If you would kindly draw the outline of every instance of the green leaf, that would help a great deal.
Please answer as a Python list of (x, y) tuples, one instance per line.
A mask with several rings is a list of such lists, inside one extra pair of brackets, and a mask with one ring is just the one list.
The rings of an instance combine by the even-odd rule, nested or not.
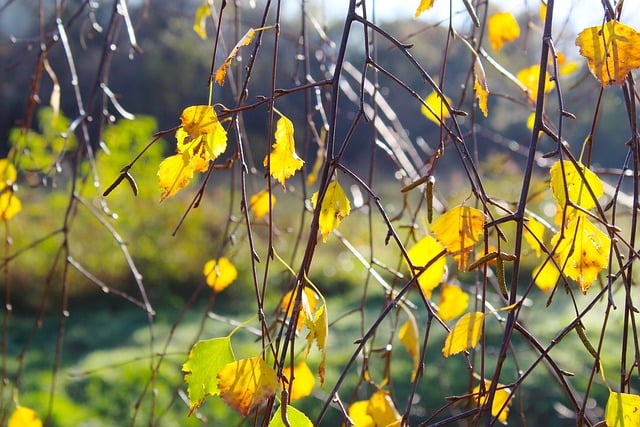
[(187, 360), (183, 365), (182, 370), (185, 374), (184, 378), (188, 386), (187, 390), (190, 403), (190, 410), (189, 414), (192, 414), (203, 402), (207, 396), (213, 396), (219, 394), (217, 375), (224, 366), (236, 360), (230, 342), (230, 337), (217, 338), (200, 341), (194, 345), (190, 352)]
[[(313, 423), (311, 421), (304, 413), (288, 404), (286, 412), (287, 417), (290, 427), (313, 427)], [(282, 419), (281, 406), (277, 410), (268, 425), (268, 427), (285, 427), (285, 424)]]

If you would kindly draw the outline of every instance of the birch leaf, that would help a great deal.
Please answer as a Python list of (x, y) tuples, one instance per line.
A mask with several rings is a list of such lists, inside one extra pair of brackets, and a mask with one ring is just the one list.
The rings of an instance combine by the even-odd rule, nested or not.
[(175, 194), (188, 185), (193, 176), (194, 172), (193, 167), (187, 154), (176, 154), (163, 160), (160, 164), (158, 172), (158, 183), (163, 192), (160, 197), (161, 201)]
[(420, 363), (420, 341), (417, 323), (413, 314), (409, 313), (409, 318), (401, 327), (398, 334), (399, 339), (410, 355), (413, 361), (413, 368), (411, 378), (414, 379)]
[(520, 35), (520, 28), (516, 19), (511, 13), (507, 12), (496, 13), (491, 16), (488, 21), (488, 37), (494, 51), (497, 52), (502, 48), (503, 44), (511, 42), (517, 39)]
[[(344, 191), (336, 179), (328, 185), (322, 204), (319, 217), (319, 226), (323, 241), (326, 243), (329, 234), (337, 228), (341, 222), (350, 212), (350, 203)], [(318, 191), (312, 195), (311, 202), (314, 209), (317, 208)]]
[[(571, 161), (557, 161), (550, 169), (551, 180), (550, 183), (554, 197), (560, 206), (565, 206), (567, 199), (567, 194), (569, 200), (585, 209), (590, 209), (595, 207), (597, 202), (591, 195), (589, 187), (593, 193), (596, 199), (603, 195), (603, 185), (598, 176), (579, 162), (577, 168)], [(585, 179), (583, 180), (579, 172), (581, 171)]]
[(476, 346), (481, 335), (484, 314), (480, 312), (468, 313), (461, 317), (445, 339), (445, 344), (442, 350), (444, 357), (448, 357), (456, 354)]
[[(439, 125), (447, 118), (450, 116), (447, 108), (441, 97), (438, 92), (434, 91), (428, 95), (424, 101), (426, 105), (422, 105), (421, 110), (422, 114), (430, 120)], [(451, 99), (445, 96), (444, 98), (449, 105), (451, 105)]]
[(9, 186), (13, 185), (17, 178), (17, 172), (15, 168), (11, 162), (6, 158), (2, 158), (4, 159), (0, 159), (0, 190), (2, 190)]
[(322, 304), (318, 310), (316, 311), (312, 321), (310, 320), (306, 323), (310, 330), (309, 334), (307, 337), (307, 355), (314, 340), (321, 354), (321, 359), (318, 368), (318, 375), (320, 380), (320, 384), (323, 385), (325, 378), (325, 371), (327, 350), (328, 320), (326, 305)]
[(278, 388), (277, 375), (274, 369), (270, 366), (260, 357), (254, 357), (252, 358), (244, 359), (227, 364), (217, 374), (220, 395), (224, 401), (241, 415), (246, 416), (257, 406), (274, 396)]
[(36, 413), (33, 409), (26, 407), (18, 405), (11, 415), (8, 421), (8, 427), (42, 427), (42, 421), (38, 417)]
[(400, 415), (387, 391), (379, 390), (371, 396), (368, 403), (367, 412), (370, 415), (376, 426), (388, 426), (395, 423), (401, 419)]
[[(286, 414), (288, 422), (288, 427), (313, 427), (313, 424), (309, 418), (301, 411), (290, 405), (287, 405), (286, 410)], [(286, 425), (283, 420), (282, 407), (281, 405), (276, 411), (273, 416), (268, 425), (268, 427), (285, 427)]]
[[(283, 367), (282, 375), (289, 381), (293, 381), (291, 388), (291, 392), (289, 395), (289, 400), (294, 401), (310, 395), (315, 385), (315, 378), (309, 367), (305, 361), (302, 361), (295, 366), (293, 370), (293, 376), (292, 374), (290, 366)], [(285, 383), (282, 387), (287, 389), (289, 388), (289, 384)]]
[(462, 290), (459, 286), (445, 283), (442, 287), (440, 293), (440, 299), (438, 305), (438, 315), (443, 321), (447, 322), (463, 314), (467, 309), (469, 298), (469, 294)]
[(603, 86), (610, 85), (621, 85), (629, 72), (634, 69), (640, 67), (640, 34), (634, 29), (616, 20), (612, 20), (602, 25), (588, 27), (579, 33), (575, 43), (580, 48), (580, 54), (587, 59), (590, 71)]
[(206, 262), (204, 266), (203, 273), (206, 279), (208, 286), (212, 288), (213, 292), (218, 293), (226, 288), (237, 279), (238, 275), (237, 269), (235, 267), (225, 256), (218, 259), (212, 259)]
[(433, 262), (426, 270), (419, 275), (417, 280), (420, 287), (425, 295), (430, 298), (432, 292), (442, 281), (446, 272), (446, 259), (443, 255), (434, 261), (434, 260), (444, 249), (440, 243), (431, 236), (425, 236), (408, 250), (408, 255), (412, 265), (418, 268), (423, 267), (433, 261)]
[[(500, 422), (506, 425), (510, 405), (511, 407), (511, 390), (498, 383), (498, 387), (495, 392), (492, 404), (491, 411), (492, 416), (497, 417)], [(479, 385), (473, 389), (473, 393), (475, 396), (475, 405), (479, 407), (485, 405), (488, 400), (488, 393), (486, 393), (489, 389), (491, 385), (491, 381), (486, 381), (485, 384), (485, 393), (482, 393)]]
[(524, 234), (525, 239), (531, 247), (536, 253), (536, 257), (540, 257), (541, 253), (541, 243), (544, 242), (544, 236), (545, 228), (543, 224), (533, 218), (529, 218), (529, 220), (525, 223)]
[(200, 37), (201, 39), (206, 40), (207, 36), (206, 29), (206, 21), (207, 17), (211, 14), (211, 11), (207, 0), (205, 0), (198, 8), (195, 15), (193, 29)]
[(621, 393), (611, 391), (605, 409), (605, 419), (607, 427), (640, 427), (640, 395)]
[(250, 207), (255, 216), (255, 220), (260, 220), (270, 213), (274, 206), (277, 198), (266, 190), (260, 192), (251, 196), (249, 201)]
[(275, 135), (275, 141), (272, 152), (264, 158), (263, 163), (265, 167), (269, 167), (271, 175), (285, 187), (285, 181), (296, 173), (296, 171), (300, 170), (304, 164), (303, 160), (299, 158), (295, 151), (294, 130), (292, 122), (284, 116), (277, 121)]
[(483, 234), (484, 230), (485, 217), (482, 211), (466, 206), (458, 205), (447, 212), (434, 221), (432, 225), (431, 230), (437, 239), (457, 261), (460, 270), (465, 270), (470, 253), (475, 244)]
[(22, 208), (22, 204), (12, 190), (8, 189), (0, 190), (0, 219), (4, 221), (8, 221), (9, 220), (20, 212)]
[[(297, 329), (299, 329), (308, 321), (313, 322), (314, 316), (313, 314), (316, 310), (318, 298), (314, 291), (310, 287), (305, 287), (301, 296), (301, 306), (297, 324)], [(288, 291), (283, 297), (281, 303), (281, 308), (282, 312), (286, 312), (286, 317), (288, 321), (290, 319), (294, 311), (295, 295), (295, 291)]]
[(474, 62), (474, 91), (478, 100), (478, 106), (486, 118), (488, 115), (488, 107), (487, 105), (489, 92), (485, 73), (480, 59), (477, 56)]
[(229, 54), (224, 63), (216, 70), (215, 75), (215, 80), (220, 86), (224, 85), (225, 80), (227, 71), (230, 66), (232, 61), (237, 55), (241, 47), (249, 45), (253, 40), (254, 37), (257, 32), (273, 28), (273, 26), (268, 26), (255, 29), (251, 27), (240, 40), (236, 44)]
[(349, 418), (355, 423), (353, 427), (376, 427), (374, 420), (368, 412), (369, 400), (363, 400), (354, 402), (349, 406), (348, 411)]
[[(540, 65), (534, 65), (527, 68), (525, 68), (519, 71), (516, 76), (517, 80), (521, 82), (527, 89), (527, 93), (530, 100), (535, 101), (537, 98), (540, 69)], [(553, 82), (546, 77), (549, 73), (545, 73), (544, 93), (550, 92), (555, 86)]]
[(414, 14), (414, 19), (418, 18), (423, 12), (433, 7), (435, 0), (420, 0), (420, 3)]
[(535, 283), (543, 292), (547, 292), (554, 288), (558, 281), (560, 277), (560, 272), (554, 263), (550, 260), (545, 260), (533, 270), (532, 275), (535, 281)]

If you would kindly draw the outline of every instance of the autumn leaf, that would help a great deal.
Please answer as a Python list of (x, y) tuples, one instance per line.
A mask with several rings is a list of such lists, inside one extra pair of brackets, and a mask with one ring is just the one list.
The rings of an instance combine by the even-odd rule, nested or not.
[(420, 0), (420, 3), (414, 14), (414, 19), (418, 18), (423, 12), (431, 8), (432, 8), (433, 4), (434, 4), (435, 0)]
[(206, 40), (207, 36), (206, 29), (206, 19), (211, 13), (208, 0), (204, 0), (204, 1), (198, 8), (195, 15), (193, 29), (201, 38), (201, 39)]
[(220, 395), (224, 401), (241, 415), (246, 416), (257, 406), (274, 396), (278, 388), (277, 375), (274, 369), (270, 366), (260, 357), (254, 357), (252, 358), (244, 359), (227, 364), (217, 374)]
[(517, 39), (520, 35), (520, 29), (517, 21), (511, 13), (507, 12), (496, 13), (491, 16), (488, 21), (488, 37), (494, 51), (497, 52), (502, 48), (503, 44), (511, 42)]
[(640, 395), (621, 393), (610, 391), (605, 410), (605, 422), (608, 427), (640, 427)]
[(175, 194), (188, 185), (194, 174), (193, 167), (190, 162), (189, 156), (186, 153), (173, 155), (163, 160), (160, 164), (158, 174), (158, 183), (160, 188), (164, 190), (160, 197), (161, 201)]
[(478, 106), (486, 118), (488, 115), (488, 107), (487, 105), (489, 92), (485, 73), (480, 60), (477, 56), (474, 62), (474, 91), (478, 100)]
[(320, 350), (321, 358), (318, 368), (318, 375), (320, 380), (320, 384), (323, 385), (325, 378), (325, 371), (327, 351), (328, 319), (326, 304), (323, 303), (315, 313), (312, 321), (309, 319), (306, 323), (310, 331), (307, 337), (307, 356), (309, 352), (312, 344), (315, 340), (318, 349)]
[(554, 288), (558, 281), (560, 277), (560, 272), (554, 263), (550, 259), (546, 259), (532, 271), (532, 277), (534, 278), (534, 282), (543, 292), (547, 292)]
[(441, 254), (444, 249), (440, 243), (431, 236), (425, 236), (409, 249), (407, 253), (412, 265), (417, 268), (421, 268), (432, 262), (426, 270), (420, 273), (417, 279), (419, 285), (426, 297), (430, 298), (432, 292), (442, 281), (446, 272), (446, 259), (443, 255), (436, 259), (437, 256)]
[(541, 245), (544, 241), (545, 226), (534, 218), (529, 218), (527, 222), (525, 223), (524, 234), (525, 239), (530, 246), (535, 251), (536, 257), (540, 257), (541, 251)]
[[(308, 321), (313, 322), (314, 315), (318, 302), (318, 298), (315, 292), (310, 287), (305, 287), (301, 296), (301, 305), (297, 323), (297, 329), (299, 329)], [(294, 311), (294, 306), (296, 294), (294, 293), (297, 292), (293, 290), (286, 293), (283, 297), (281, 303), (281, 308), (282, 312), (286, 312), (286, 318), (290, 319)]]
[(401, 419), (400, 415), (387, 391), (379, 390), (372, 395), (368, 401), (367, 412), (370, 415), (376, 426), (389, 426)]
[(289, 395), (289, 400), (294, 401), (310, 395), (315, 385), (315, 378), (313, 374), (305, 361), (302, 361), (295, 366), (293, 370), (293, 377), (291, 374), (291, 367), (289, 366), (284, 367), (282, 372), (283, 376), (287, 379), (287, 383), (283, 383), (283, 388), (288, 389), (289, 387), (289, 382), (293, 378), (293, 383), (291, 386), (291, 391)]
[(469, 294), (462, 290), (459, 286), (445, 283), (440, 290), (440, 299), (438, 305), (438, 315), (443, 321), (447, 322), (463, 314), (467, 309), (469, 298)]
[(313, 427), (313, 424), (309, 418), (302, 412), (291, 405), (287, 405), (286, 409), (286, 413), (288, 424), (285, 424), (283, 420), (282, 406), (278, 407), (267, 427)]
[(215, 79), (217, 83), (223, 87), (226, 76), (227, 71), (230, 66), (232, 61), (237, 55), (241, 47), (249, 45), (252, 41), (257, 32), (273, 28), (273, 26), (268, 26), (255, 29), (251, 27), (240, 40), (236, 44), (227, 57), (224, 63), (216, 70), (215, 75)]
[[(560, 206), (564, 206), (568, 198), (571, 202), (580, 206), (585, 209), (590, 209), (596, 206), (597, 200), (603, 193), (603, 185), (598, 176), (579, 162), (577, 162), (577, 168), (572, 161), (558, 161), (552, 165), (550, 171), (551, 179), (550, 183), (554, 197)], [(589, 188), (593, 193), (595, 200), (591, 195)], [(584, 179), (581, 177), (580, 172), (584, 175)]]
[(376, 427), (374, 420), (368, 412), (369, 400), (362, 400), (354, 402), (349, 406), (348, 411), (348, 415), (351, 420), (355, 423), (353, 427)]
[(234, 265), (225, 257), (222, 257), (217, 260), (213, 259), (206, 262), (204, 266), (203, 273), (206, 279), (207, 284), (212, 288), (213, 292), (217, 293), (222, 291), (238, 278), (238, 273)]
[(292, 122), (283, 115), (276, 123), (275, 140), (272, 152), (264, 158), (263, 163), (265, 167), (269, 166), (270, 174), (285, 187), (285, 181), (296, 173), (296, 171), (300, 170), (304, 164), (303, 160), (299, 158), (295, 151), (294, 130)]
[(413, 361), (413, 368), (411, 378), (414, 379), (420, 364), (420, 340), (417, 323), (415, 317), (412, 313), (408, 313), (408, 319), (401, 327), (398, 333), (399, 340), (407, 350)]
[(600, 25), (586, 28), (578, 34), (575, 43), (580, 49), (580, 54), (587, 59), (590, 71), (603, 86), (610, 85), (621, 85), (629, 72), (634, 69), (640, 67), (640, 34), (634, 29), (616, 20), (612, 20)]
[[(430, 120), (439, 125), (443, 121), (450, 116), (447, 108), (441, 97), (438, 92), (434, 91), (428, 95), (424, 101), (426, 105), (422, 105), (421, 110), (422, 114)], [(451, 105), (451, 99), (445, 96), (445, 100), (447, 104)]]
[(8, 421), (8, 427), (42, 427), (42, 421), (38, 417), (35, 411), (27, 407), (22, 406), (18, 405), (11, 415)]
[(445, 340), (445, 344), (442, 350), (444, 357), (448, 357), (456, 354), (476, 346), (481, 335), (484, 314), (480, 312), (475, 312), (466, 314), (459, 319), (452, 330), (448, 334)]
[(185, 374), (184, 379), (188, 386), (187, 390), (190, 406), (189, 416), (202, 404), (207, 396), (214, 396), (219, 394), (217, 376), (219, 371), (225, 366), (235, 360), (229, 337), (224, 337), (200, 341), (193, 346), (189, 354), (187, 361), (182, 365), (182, 370)]
[[(521, 82), (527, 89), (527, 93), (530, 100), (534, 101), (537, 99), (538, 87), (538, 83), (540, 71), (540, 65), (534, 65), (527, 68), (523, 69), (518, 72), (516, 76), (517, 80)], [(550, 92), (555, 86), (553, 82), (549, 79), (545, 77), (544, 93)], [(545, 76), (549, 75), (545, 72)]]
[[(328, 185), (322, 204), (319, 216), (319, 228), (324, 242), (326, 243), (329, 234), (337, 228), (341, 222), (350, 212), (350, 203), (344, 191), (336, 179)], [(311, 201), (312, 205), (315, 211), (319, 192), (315, 192), (312, 196)]]
[(249, 201), (250, 207), (255, 216), (256, 220), (260, 220), (270, 213), (274, 206), (277, 198), (266, 190), (260, 192), (251, 196)]
[(0, 219), (4, 221), (8, 221), (9, 220), (20, 212), (22, 208), (22, 205), (20, 201), (10, 189), (0, 190)]
[(0, 159), (0, 190), (2, 190), (13, 185), (17, 178), (17, 172), (15, 168), (11, 162), (6, 158), (2, 158), (4, 159)]
[[(492, 416), (497, 417), (502, 424), (507, 424), (507, 419), (509, 411), (509, 407), (511, 406), (511, 390), (505, 387), (501, 384), (499, 384), (495, 392), (492, 404), (491, 411)], [(483, 394), (479, 385), (473, 388), (474, 399), (474, 403), (477, 407), (481, 407), (487, 403), (489, 396), (487, 392), (491, 385), (491, 381), (486, 381), (484, 389), (485, 391)]]
[(434, 221), (432, 225), (431, 230), (437, 239), (457, 261), (460, 270), (466, 269), (467, 262), (471, 251), (481, 235), (483, 235), (485, 219), (483, 212), (477, 209), (465, 206), (458, 205), (447, 212)]

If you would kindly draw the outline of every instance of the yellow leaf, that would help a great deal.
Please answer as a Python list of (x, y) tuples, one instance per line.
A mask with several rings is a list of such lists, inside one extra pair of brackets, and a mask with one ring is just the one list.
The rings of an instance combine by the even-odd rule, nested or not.
[[(291, 392), (289, 395), (289, 400), (293, 401), (310, 395), (315, 385), (315, 378), (313, 374), (304, 360), (296, 365), (293, 370), (293, 376), (291, 374), (291, 368), (288, 366), (284, 368), (282, 374), (289, 382), (293, 378), (293, 383), (291, 386)], [(285, 383), (282, 387), (287, 389), (289, 388), (289, 384)]]
[[(540, 71), (539, 65), (533, 65), (518, 72), (516, 76), (517, 80), (519, 81), (527, 88), (528, 92), (529, 99), (535, 101), (537, 97), (538, 89), (538, 83)], [(546, 77), (544, 87), (544, 93), (550, 92), (554, 87), (554, 83)], [(547, 76), (547, 73), (544, 74)]]
[(323, 385), (325, 378), (325, 370), (327, 350), (328, 322), (328, 317), (325, 303), (322, 304), (313, 317), (313, 321), (310, 320), (306, 323), (310, 330), (309, 334), (307, 337), (307, 355), (314, 340), (315, 340), (317, 346), (321, 353), (321, 360), (318, 367), (318, 375), (320, 380), (320, 384)]
[(605, 419), (607, 427), (640, 427), (640, 395), (636, 395), (624, 393), (620, 393), (611, 391), (606, 405), (605, 414)]
[(217, 83), (221, 86), (223, 85), (225, 80), (227, 71), (230, 65), (233, 60), (237, 55), (241, 47), (249, 45), (252, 41), (254, 37), (257, 32), (273, 28), (273, 26), (268, 26), (255, 29), (251, 27), (240, 40), (236, 44), (229, 54), (224, 63), (216, 70), (215, 75), (215, 79)]
[(234, 265), (225, 257), (222, 257), (217, 260), (212, 259), (206, 262), (204, 266), (203, 273), (206, 279), (207, 284), (212, 288), (213, 292), (217, 293), (222, 291), (238, 278), (238, 273)]
[(567, 276), (577, 281), (584, 295), (602, 269), (607, 266), (610, 247), (610, 238), (592, 224), (585, 215), (575, 215), (568, 220), (564, 233), (558, 232), (552, 239), (551, 243), (553, 247), (558, 246), (554, 256), (561, 269)]
[(275, 204), (276, 200), (275, 196), (264, 190), (252, 196), (249, 201), (251, 209), (255, 216), (256, 220), (260, 220), (269, 214)]
[[(569, 200), (585, 209), (590, 209), (596, 206), (597, 198), (603, 195), (603, 186), (601, 181), (598, 176), (579, 162), (577, 168), (571, 161), (557, 161), (550, 169), (551, 180), (550, 183), (554, 197), (561, 207), (565, 205), (568, 193)], [(595, 199), (590, 195), (589, 188), (594, 193)], [(581, 177), (579, 171), (584, 175), (584, 181)]]
[[(443, 101), (438, 92), (434, 91), (428, 95), (424, 101), (426, 105), (422, 105), (421, 110), (422, 114), (430, 120), (439, 125), (440, 125), (442, 121), (449, 117), (449, 112), (446, 107)], [(445, 96), (445, 100), (447, 104), (451, 105), (451, 99)]]
[(431, 230), (437, 239), (457, 261), (460, 270), (465, 270), (470, 252), (477, 241), (484, 231), (485, 216), (480, 210), (466, 206), (458, 205), (447, 212), (434, 221), (432, 225)]
[(277, 375), (274, 369), (270, 366), (260, 357), (247, 358), (227, 364), (220, 371), (217, 376), (220, 395), (225, 402), (243, 416), (248, 415), (252, 409), (274, 396), (278, 388)]
[(20, 212), (22, 208), (21, 202), (9, 188), (4, 189), (0, 190), (0, 219), (6, 221), (10, 219)]
[(546, 260), (546, 262), (544, 261), (533, 270), (532, 275), (534, 279), (535, 283), (543, 292), (547, 292), (554, 288), (558, 281), (560, 277), (560, 272), (553, 262), (550, 260)]
[(525, 239), (531, 247), (536, 253), (536, 257), (540, 257), (541, 251), (541, 245), (544, 241), (544, 235), (545, 229), (544, 225), (533, 218), (529, 218), (529, 220), (525, 223), (524, 234)]
[(502, 48), (503, 44), (511, 42), (517, 39), (520, 35), (520, 29), (517, 21), (511, 13), (507, 12), (496, 13), (491, 16), (488, 21), (488, 37), (494, 51), (497, 52)]
[(379, 390), (370, 397), (367, 409), (367, 413), (370, 415), (376, 426), (388, 426), (400, 420), (401, 417), (387, 391)]
[[(322, 204), (319, 217), (319, 226), (323, 241), (326, 243), (329, 234), (338, 227), (341, 222), (350, 212), (350, 203), (346, 195), (336, 179), (328, 185)], [(318, 191), (312, 195), (311, 201), (313, 208), (316, 209), (318, 195)]]
[(433, 261), (443, 250), (443, 246), (431, 236), (425, 236), (408, 250), (408, 256), (412, 265), (417, 268), (421, 268), (434, 261), (426, 270), (419, 275), (417, 280), (420, 287), (427, 298), (430, 298), (432, 292), (442, 281), (446, 272), (446, 258), (442, 256)]
[(431, 8), (432, 8), (433, 4), (434, 4), (435, 0), (420, 0), (420, 3), (414, 14), (414, 19), (419, 17), (423, 12)]
[(269, 167), (271, 175), (285, 187), (285, 181), (304, 166), (304, 161), (295, 153), (294, 130), (292, 122), (283, 115), (276, 124), (275, 141), (272, 152), (264, 158), (263, 165)]
[(27, 407), (21, 406), (18, 405), (11, 415), (8, 421), (8, 427), (42, 427), (42, 421), (38, 417), (34, 410)]
[(401, 343), (405, 346), (413, 361), (413, 368), (411, 378), (414, 379), (420, 363), (420, 339), (416, 320), (413, 314), (409, 313), (409, 318), (402, 326), (399, 331), (398, 336)]
[(539, 12), (539, 16), (542, 23), (544, 23), (546, 20), (547, 7), (545, 3), (541, 2), (540, 5)]
[(193, 177), (194, 171), (187, 154), (177, 154), (164, 159), (160, 164), (158, 174), (158, 183), (163, 192), (160, 197), (161, 201), (175, 194), (187, 185)]
[[(226, 150), (227, 142), (227, 135), (225, 130), (220, 123), (214, 110), (211, 106), (201, 105), (186, 108), (181, 115), (182, 126), (176, 133), (176, 138), (178, 142), (177, 147), (179, 153), (183, 153), (187, 152), (191, 158), (198, 157), (205, 161), (214, 160)], [(206, 164), (203, 170), (194, 169), (198, 172), (206, 170)]]
[(6, 158), (2, 158), (4, 159), (0, 159), (0, 191), (14, 184), (17, 178), (17, 172), (15, 168), (11, 162)]
[[(507, 424), (507, 419), (509, 411), (509, 407), (511, 406), (511, 390), (498, 383), (498, 386), (495, 392), (492, 404), (491, 412), (492, 416), (497, 417), (502, 424)], [(478, 384), (473, 390), (473, 394), (475, 395), (474, 404), (479, 407), (485, 405), (487, 402), (489, 397), (487, 392), (491, 385), (491, 381), (485, 381), (485, 392), (483, 395)]]
[(535, 123), (535, 112), (533, 112), (528, 116), (527, 120), (526, 125), (529, 130), (532, 131), (534, 127)]
[(206, 19), (211, 13), (210, 6), (209, 8), (208, 0), (204, 0), (204, 1), (198, 8), (196, 12), (194, 21), (193, 30), (202, 38), (200, 39), (206, 40), (207, 36), (206, 31)]
[(218, 126), (220, 125), (213, 107), (208, 105), (199, 105), (195, 106), (190, 106), (184, 109), (180, 118), (182, 123), (182, 127), (192, 140), (202, 135), (216, 132)]
[(480, 312), (475, 312), (466, 314), (459, 319), (453, 329), (448, 334), (445, 340), (445, 344), (442, 350), (444, 357), (448, 357), (466, 350), (470, 348), (474, 348), (477, 344), (481, 335), (484, 314)]
[(367, 412), (369, 404), (368, 400), (354, 402), (349, 406), (348, 411), (349, 418), (354, 422), (354, 427), (376, 427), (375, 423), (371, 416)]
[(486, 80), (486, 76), (480, 60), (477, 56), (474, 63), (474, 89), (476, 96), (478, 100), (478, 106), (486, 118), (488, 115), (488, 107), (487, 105), (489, 92), (488, 87)]
[(469, 299), (469, 295), (460, 288), (459, 286), (445, 283), (441, 289), (440, 294), (440, 300), (438, 306), (438, 315), (442, 320), (446, 322), (455, 318), (463, 314), (467, 308)]
[(587, 59), (589, 68), (593, 75), (604, 85), (621, 85), (629, 72), (633, 69), (640, 67), (640, 33), (630, 27), (615, 20), (611, 20), (602, 25), (587, 28), (578, 34), (575, 43), (580, 49), (580, 54)]
[[(313, 320), (313, 314), (315, 311), (317, 306), (318, 298), (314, 291), (310, 287), (305, 287), (301, 296), (301, 305), (297, 325), (297, 329), (300, 329), (307, 320)], [(286, 313), (287, 320), (291, 317), (294, 311), (295, 295), (295, 291), (288, 291), (283, 297), (281, 304), (281, 310)]]

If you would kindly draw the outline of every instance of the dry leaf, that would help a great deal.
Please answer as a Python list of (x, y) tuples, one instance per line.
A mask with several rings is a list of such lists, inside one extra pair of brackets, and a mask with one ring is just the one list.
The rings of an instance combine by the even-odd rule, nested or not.
[(488, 115), (488, 107), (487, 105), (489, 92), (485, 73), (480, 60), (477, 56), (474, 62), (474, 91), (478, 100), (478, 106), (486, 118)]

